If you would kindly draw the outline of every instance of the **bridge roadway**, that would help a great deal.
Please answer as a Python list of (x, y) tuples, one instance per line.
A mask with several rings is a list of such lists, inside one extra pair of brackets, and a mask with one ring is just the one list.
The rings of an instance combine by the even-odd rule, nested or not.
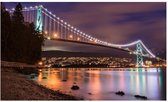
[[(57, 41), (69, 42), (74, 43), (82, 44), (87, 45), (98, 46), (107, 48), (111, 48), (125, 52), (128, 52), (129, 55), (130, 51), (133, 55), (137, 55), (133, 53), (135, 51), (128, 49), (123, 48), (108, 46), (104, 45), (95, 43), (93, 42), (94, 43), (88, 42), (79, 41), (66, 39), (54, 38), (50, 38), (50, 40)], [(141, 55), (144, 57), (152, 59), (155, 59), (166, 62), (166, 60), (164, 59), (158, 58), (160, 59), (150, 57), (145, 55)]]
[[(135, 51), (123, 48), (116, 47), (110, 46), (99, 44), (92, 42), (94, 43), (88, 42), (79, 41), (66, 39), (54, 38), (50, 38), (50, 40), (57, 41), (69, 42), (74, 43), (82, 44), (89, 45), (102, 47), (115, 49), (118, 50), (125, 52), (129, 52), (127, 53), (130, 54), (130, 51), (133, 55), (137, 55), (133, 53)], [(151, 58), (151, 57), (145, 55), (141, 55), (144, 57)]]
[(100, 44), (95, 43), (93, 42), (94, 43), (86, 42), (78, 41), (72, 40), (62, 39), (58, 38), (60, 39), (52, 38), (50, 40), (60, 41), (67, 42), (75, 43), (89, 45), (98, 46), (107, 48), (111, 48), (123, 51), (128, 52), (128, 53), (132, 51), (127, 50), (123, 48), (116, 47), (108, 46)]

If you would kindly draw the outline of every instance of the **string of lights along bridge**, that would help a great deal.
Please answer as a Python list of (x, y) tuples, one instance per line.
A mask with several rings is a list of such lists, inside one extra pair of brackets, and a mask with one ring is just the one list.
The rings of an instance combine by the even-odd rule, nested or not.
[[(38, 30), (40, 32), (44, 32), (45, 36), (48, 40), (57, 40), (68, 41), (72, 42), (89, 44), (103, 46), (120, 49), (121, 50), (127, 51), (131, 54), (136, 54), (137, 58), (137, 67), (143, 67), (144, 65), (143, 60), (143, 56), (153, 58), (155, 58), (160, 59), (154, 55), (144, 44), (141, 40), (138, 40), (131, 43), (125, 44), (115, 44), (111, 43), (98, 39), (95, 37), (91, 36), (91, 34), (87, 34), (72, 26), (45, 8), (41, 5), (37, 6), (31, 7), (24, 7), (22, 10), (25, 22), (33, 22), (36, 26), (36, 30)], [(13, 8), (11, 9), (5, 9), (11, 13), (12, 15), (15, 9)], [(129, 47), (133, 47), (131, 46), (136, 46), (136, 47), (135, 51), (129, 49)]]

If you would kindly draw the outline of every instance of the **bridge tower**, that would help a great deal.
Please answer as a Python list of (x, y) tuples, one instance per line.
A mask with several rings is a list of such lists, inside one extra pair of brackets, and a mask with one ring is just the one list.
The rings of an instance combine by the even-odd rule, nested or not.
[(142, 52), (142, 48), (141, 43), (137, 43), (136, 46), (137, 60), (137, 67), (143, 67), (144, 63), (143, 62)]
[(37, 11), (36, 24), (36, 30), (40, 32), (42, 32), (43, 23), (42, 14), (42, 6), (40, 6), (42, 5), (38, 6)]

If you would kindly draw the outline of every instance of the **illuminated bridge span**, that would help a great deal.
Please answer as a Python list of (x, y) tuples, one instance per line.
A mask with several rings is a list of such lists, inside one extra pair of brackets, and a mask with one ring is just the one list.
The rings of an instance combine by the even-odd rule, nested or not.
[[(131, 43), (125, 44), (116, 44), (104, 41), (92, 36), (90, 35), (92, 34), (87, 34), (74, 27), (63, 20), (59, 17), (54, 14), (45, 8), (41, 5), (40, 6), (30, 7), (24, 7), (22, 10), (24, 16), (24, 20), (27, 22), (33, 22), (36, 26), (36, 30), (37, 30), (44, 33), (46, 38), (49, 40), (57, 40), (71, 42), (79, 43), (88, 44), (99, 46), (114, 48), (119, 50), (123, 50), (128, 52), (131, 54), (136, 54), (137, 58), (137, 67), (143, 67), (144, 65), (143, 60), (143, 56), (153, 58), (157, 58), (144, 44), (141, 40), (138, 40)], [(5, 9), (8, 11), (12, 14), (13, 13), (15, 9), (13, 8), (11, 9)], [(132, 47), (134, 46), (137, 48), (133, 50), (128, 49), (131, 47)]]

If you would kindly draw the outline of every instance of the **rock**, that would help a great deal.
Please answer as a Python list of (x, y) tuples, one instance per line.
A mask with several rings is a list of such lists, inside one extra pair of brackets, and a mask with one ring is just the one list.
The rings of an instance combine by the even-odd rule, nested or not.
[(31, 79), (35, 78), (35, 76), (31, 75), (30, 77)]
[(134, 97), (139, 98), (146, 100), (147, 100), (147, 97), (146, 96), (134, 95)]
[(92, 95), (92, 93), (87, 93), (90, 95)]
[(119, 91), (115, 93), (115, 94), (123, 96), (124, 95), (126, 94), (122, 91)]
[(47, 79), (47, 77), (42, 77), (42, 79)]
[(73, 82), (73, 84), (76, 84), (76, 82)]
[(73, 90), (79, 90), (79, 86), (75, 85), (74, 85), (70, 88)]
[(68, 80), (62, 80), (64, 82)]

